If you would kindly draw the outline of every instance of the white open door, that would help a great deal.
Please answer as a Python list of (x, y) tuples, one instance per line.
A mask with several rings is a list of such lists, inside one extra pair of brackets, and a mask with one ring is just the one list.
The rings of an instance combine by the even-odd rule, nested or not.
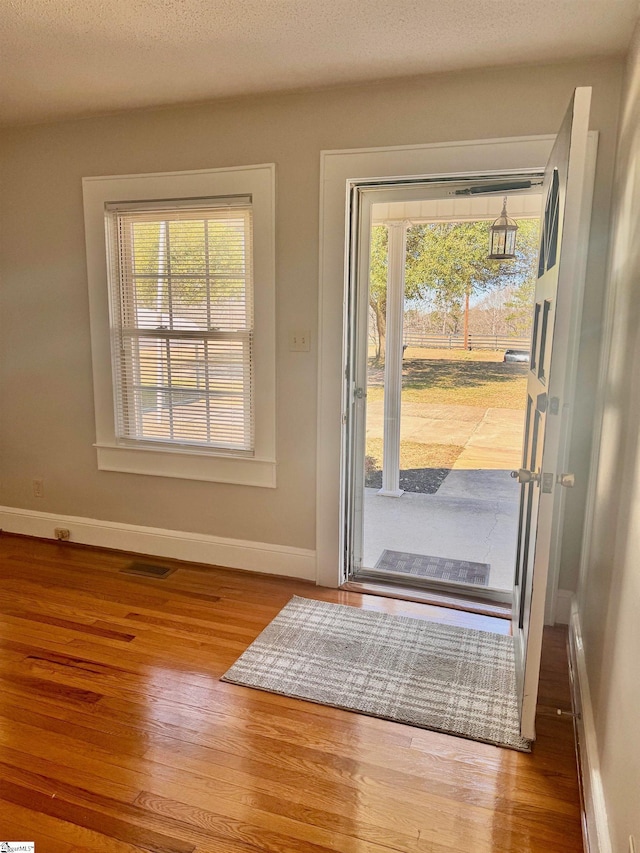
[(566, 399), (572, 382), (568, 367), (576, 325), (574, 316), (579, 307), (576, 295), (581, 258), (587, 247), (581, 240), (585, 191), (585, 174), (591, 88), (576, 89), (544, 173), (543, 213), (530, 368), (528, 373), (526, 413), (522, 468), (513, 474), (521, 483), (520, 509), (513, 605), (513, 633), (515, 642), (517, 686), (521, 713), (521, 734), (532, 740), (535, 736), (535, 719), (546, 592), (554, 525), (562, 505), (558, 492), (572, 483), (572, 476), (560, 469), (562, 437), (566, 431), (562, 421), (570, 416)]

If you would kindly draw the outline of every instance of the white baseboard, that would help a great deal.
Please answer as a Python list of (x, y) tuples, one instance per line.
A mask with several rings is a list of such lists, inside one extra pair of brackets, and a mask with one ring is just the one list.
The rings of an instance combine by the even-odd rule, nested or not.
[(605, 801), (600, 772), (599, 756), (583, 646), (578, 606), (574, 599), (569, 626), (569, 647), (572, 676), (571, 681), (574, 709), (579, 715), (576, 721), (578, 744), (579, 774), (581, 784), (584, 810), (583, 817), (583, 827), (586, 853), (612, 853), (612, 849)]
[(558, 589), (556, 594), (555, 605), (555, 624), (569, 625), (571, 621), (572, 603), (575, 595), (572, 590)]
[(210, 535), (148, 527), (0, 506), (0, 529), (9, 532), (50, 539), (55, 539), (54, 528), (61, 527), (70, 529), (72, 542), (194, 562), (315, 581), (316, 577), (316, 551), (287, 546), (218, 537)]

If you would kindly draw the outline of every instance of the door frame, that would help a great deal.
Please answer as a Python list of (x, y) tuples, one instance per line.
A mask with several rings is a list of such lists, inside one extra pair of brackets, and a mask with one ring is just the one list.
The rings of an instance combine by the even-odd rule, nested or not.
[[(317, 585), (336, 588), (344, 583), (344, 468), (342, 452), (346, 415), (345, 380), (347, 335), (346, 331), (351, 217), (350, 200), (356, 184), (417, 179), (460, 178), (543, 171), (555, 140), (555, 134), (390, 147), (322, 151), (320, 181), (318, 411), (317, 484), (316, 497)], [(548, 611), (554, 618), (561, 542), (558, 538), (549, 570)], [(593, 188), (597, 131), (589, 133), (589, 153), (586, 178), (587, 186)], [(582, 298), (586, 268), (585, 261), (576, 284)], [(587, 246), (590, 221), (590, 208), (582, 218)], [(577, 358), (579, 336), (575, 337), (572, 358)]]
[[(364, 462), (366, 438), (366, 394), (355, 394), (356, 389), (365, 389), (368, 384), (366, 350), (368, 343), (368, 288), (372, 213), (375, 205), (393, 202), (407, 203), (423, 200), (443, 200), (451, 197), (455, 190), (475, 184), (487, 185), (495, 181), (499, 184), (528, 180), (540, 186), (518, 192), (519, 196), (530, 193), (542, 196), (542, 172), (534, 170), (513, 173), (502, 172), (498, 176), (476, 175), (466, 179), (428, 179), (394, 182), (351, 181), (350, 208), (351, 225), (345, 324), (345, 382), (350, 383), (354, 393), (347, 387), (345, 402), (346, 420), (343, 431), (343, 473), (344, 517), (343, 579), (345, 583), (395, 584), (414, 587), (425, 592), (454, 596), (464, 594), (491, 602), (506, 605), (511, 603), (512, 591), (443, 582), (425, 578), (402, 579), (377, 573), (372, 567), (360, 564), (364, 539)], [(495, 213), (486, 220), (487, 227), (495, 217)], [(501, 192), (494, 192), (501, 202)]]

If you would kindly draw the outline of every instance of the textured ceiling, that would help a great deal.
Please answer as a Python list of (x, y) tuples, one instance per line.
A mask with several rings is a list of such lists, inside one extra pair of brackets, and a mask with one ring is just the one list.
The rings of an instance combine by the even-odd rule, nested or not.
[(242, 94), (333, 85), (398, 76), (489, 66), (561, 60), (625, 52), (638, 10), (638, 0), (0, 0), (0, 122), (5, 124), (38, 121), (57, 117), (211, 99)]

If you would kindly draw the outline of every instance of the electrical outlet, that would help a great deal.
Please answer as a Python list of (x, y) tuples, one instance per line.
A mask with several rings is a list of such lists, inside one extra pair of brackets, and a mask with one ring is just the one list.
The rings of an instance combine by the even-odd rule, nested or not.
[(70, 540), (70, 530), (65, 528), (55, 528), (54, 531), (55, 537), (57, 540), (66, 541)]
[(289, 335), (289, 351), (304, 352), (310, 350), (310, 331), (306, 330), (307, 331), (291, 331)]
[(39, 498), (43, 498), (44, 494), (44, 483), (43, 479), (35, 479), (32, 481), (33, 493), (34, 497)]

